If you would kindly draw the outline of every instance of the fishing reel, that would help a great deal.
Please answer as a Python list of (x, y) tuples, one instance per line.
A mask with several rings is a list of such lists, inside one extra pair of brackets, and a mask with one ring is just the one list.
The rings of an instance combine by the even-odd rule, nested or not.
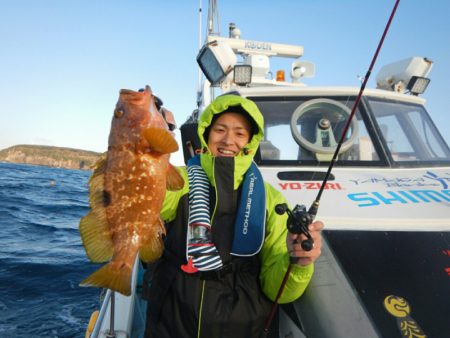
[(308, 225), (313, 222), (316, 214), (313, 207), (315, 205), (313, 204), (308, 212), (304, 205), (296, 205), (292, 211), (291, 211), (286, 203), (275, 205), (275, 210), (277, 214), (282, 215), (287, 212), (288, 216), (287, 224), (288, 232), (296, 234), (303, 234), (308, 238), (301, 242), (301, 246), (303, 250), (308, 251), (312, 250), (314, 246), (314, 241), (308, 229)]

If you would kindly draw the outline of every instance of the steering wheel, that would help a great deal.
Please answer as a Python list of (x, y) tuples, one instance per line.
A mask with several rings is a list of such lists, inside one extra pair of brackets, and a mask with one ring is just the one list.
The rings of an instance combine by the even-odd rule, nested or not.
[[(337, 101), (323, 98), (308, 100), (296, 108), (291, 118), (291, 132), (298, 145), (316, 154), (333, 154), (337, 146), (332, 127), (346, 122), (348, 118), (351, 114), (351, 110), (345, 105)], [(351, 133), (348, 139), (342, 145), (340, 149), (339, 154), (348, 150), (353, 144), (358, 134), (358, 122), (356, 118), (353, 118), (351, 124)], [(303, 136), (300, 129), (304, 130), (304, 134), (308, 128), (309, 140)], [(309, 125), (308, 127), (302, 126), (302, 121)], [(299, 120), (301, 129), (299, 125)]]

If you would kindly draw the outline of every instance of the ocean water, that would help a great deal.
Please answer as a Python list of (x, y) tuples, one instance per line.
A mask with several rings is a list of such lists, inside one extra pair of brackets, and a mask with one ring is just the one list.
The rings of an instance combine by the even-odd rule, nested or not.
[(82, 245), (78, 229), (79, 220), (88, 212), (88, 180), (91, 173), (87, 171), (60, 169), (35, 166), (0, 163), (0, 337), (84, 337), (90, 314), (100, 306), (99, 301), (100, 289), (80, 287), (78, 283), (99, 267), (88, 261)]

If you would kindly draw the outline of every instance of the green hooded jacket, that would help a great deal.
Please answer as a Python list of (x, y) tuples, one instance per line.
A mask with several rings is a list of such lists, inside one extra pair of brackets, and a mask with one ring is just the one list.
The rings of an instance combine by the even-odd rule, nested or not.
[[(286, 202), (284, 196), (268, 183), (264, 182), (266, 194), (266, 227), (264, 244), (259, 254), (261, 262), (260, 282), (263, 291), (267, 297), (273, 301), (275, 299), (285, 273), (289, 264), (289, 257), (286, 243), (287, 229), (286, 225), (287, 215), (278, 215), (275, 211), (275, 205)], [(200, 139), (203, 151), (200, 156), (201, 165), (213, 186), (216, 186), (213, 173), (215, 158), (211, 153), (204, 138), (205, 130), (209, 127), (214, 116), (221, 113), (234, 106), (240, 106), (256, 123), (258, 130), (247, 145), (245, 151), (241, 151), (235, 158), (234, 190), (238, 189), (243, 180), (245, 174), (252, 162), (264, 132), (264, 123), (263, 116), (254, 102), (237, 95), (224, 95), (215, 99), (204, 111), (200, 117), (198, 127), (198, 135)], [(314, 266), (311, 264), (307, 266), (294, 265), (292, 269), (279, 303), (287, 303), (293, 301), (302, 295), (312, 277)], [(184, 187), (178, 191), (167, 191), (161, 215), (163, 221), (170, 222), (175, 218), (178, 204), (181, 197), (189, 192), (189, 187), (186, 168), (181, 166), (179, 170), (185, 181)]]

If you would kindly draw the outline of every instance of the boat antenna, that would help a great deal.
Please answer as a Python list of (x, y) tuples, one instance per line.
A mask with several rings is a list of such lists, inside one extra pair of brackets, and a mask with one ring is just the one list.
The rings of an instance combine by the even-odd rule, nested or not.
[[(202, 74), (201, 69), (202, 68), (198, 67), (198, 79), (197, 100), (197, 108), (201, 108), (200, 107), (202, 100)], [(200, 50), (202, 47), (203, 42), (202, 39), (202, 0), (199, 0), (199, 21), (198, 42), (199, 46), (198, 49)]]
[[(288, 229), (292, 224), (295, 228), (297, 224), (301, 231), (297, 233), (304, 233), (309, 238), (301, 243), (303, 249), (307, 251), (311, 250), (313, 246), (313, 242), (308, 230), (308, 226), (314, 219), (318, 211), (320, 201), (323, 191), (330, 176), (333, 167), (337, 159), (338, 155), (354, 116), (369, 78), (390, 26), (400, 1), (401, 0), (396, 0), (388, 21), (366, 74), (363, 80), (357, 97), (354, 103), (350, 114), (348, 118), (337, 146), (327, 171), (315, 200), (311, 205), (308, 211), (304, 210), (295, 211), (300, 206), (296, 206), (292, 213), (287, 207), (287, 205), (276, 205), (276, 212), (281, 214), (287, 211), (289, 215), (288, 222)], [(284, 276), (265, 326), (264, 333), (267, 335), (277, 308), (279, 300), (281, 296), (293, 265), (291, 261)]]
[(220, 36), (220, 25), (218, 12), (217, 1), (215, 0), (209, 0), (208, 17), (208, 34), (206, 35), (213, 35)]
[[(208, 12), (207, 23), (207, 30), (206, 37), (213, 35), (220, 36), (220, 27), (217, 0), (209, 0)], [(200, 108), (204, 100), (204, 92), (202, 72), (199, 66), (198, 71), (198, 79), (197, 102), (197, 108)], [(202, 0), (199, 0), (199, 50), (203, 47), (202, 27)], [(211, 86), (210, 91), (210, 97), (214, 99), (214, 90)]]
[[(218, 11), (217, 0), (209, 0), (208, 14), (207, 25), (208, 23), (207, 32), (207, 37), (210, 36), (220, 36), (220, 26), (219, 15)], [(215, 92), (213, 87), (211, 85), (209, 89), (210, 91), (210, 96), (211, 100), (213, 100), (215, 96)]]

